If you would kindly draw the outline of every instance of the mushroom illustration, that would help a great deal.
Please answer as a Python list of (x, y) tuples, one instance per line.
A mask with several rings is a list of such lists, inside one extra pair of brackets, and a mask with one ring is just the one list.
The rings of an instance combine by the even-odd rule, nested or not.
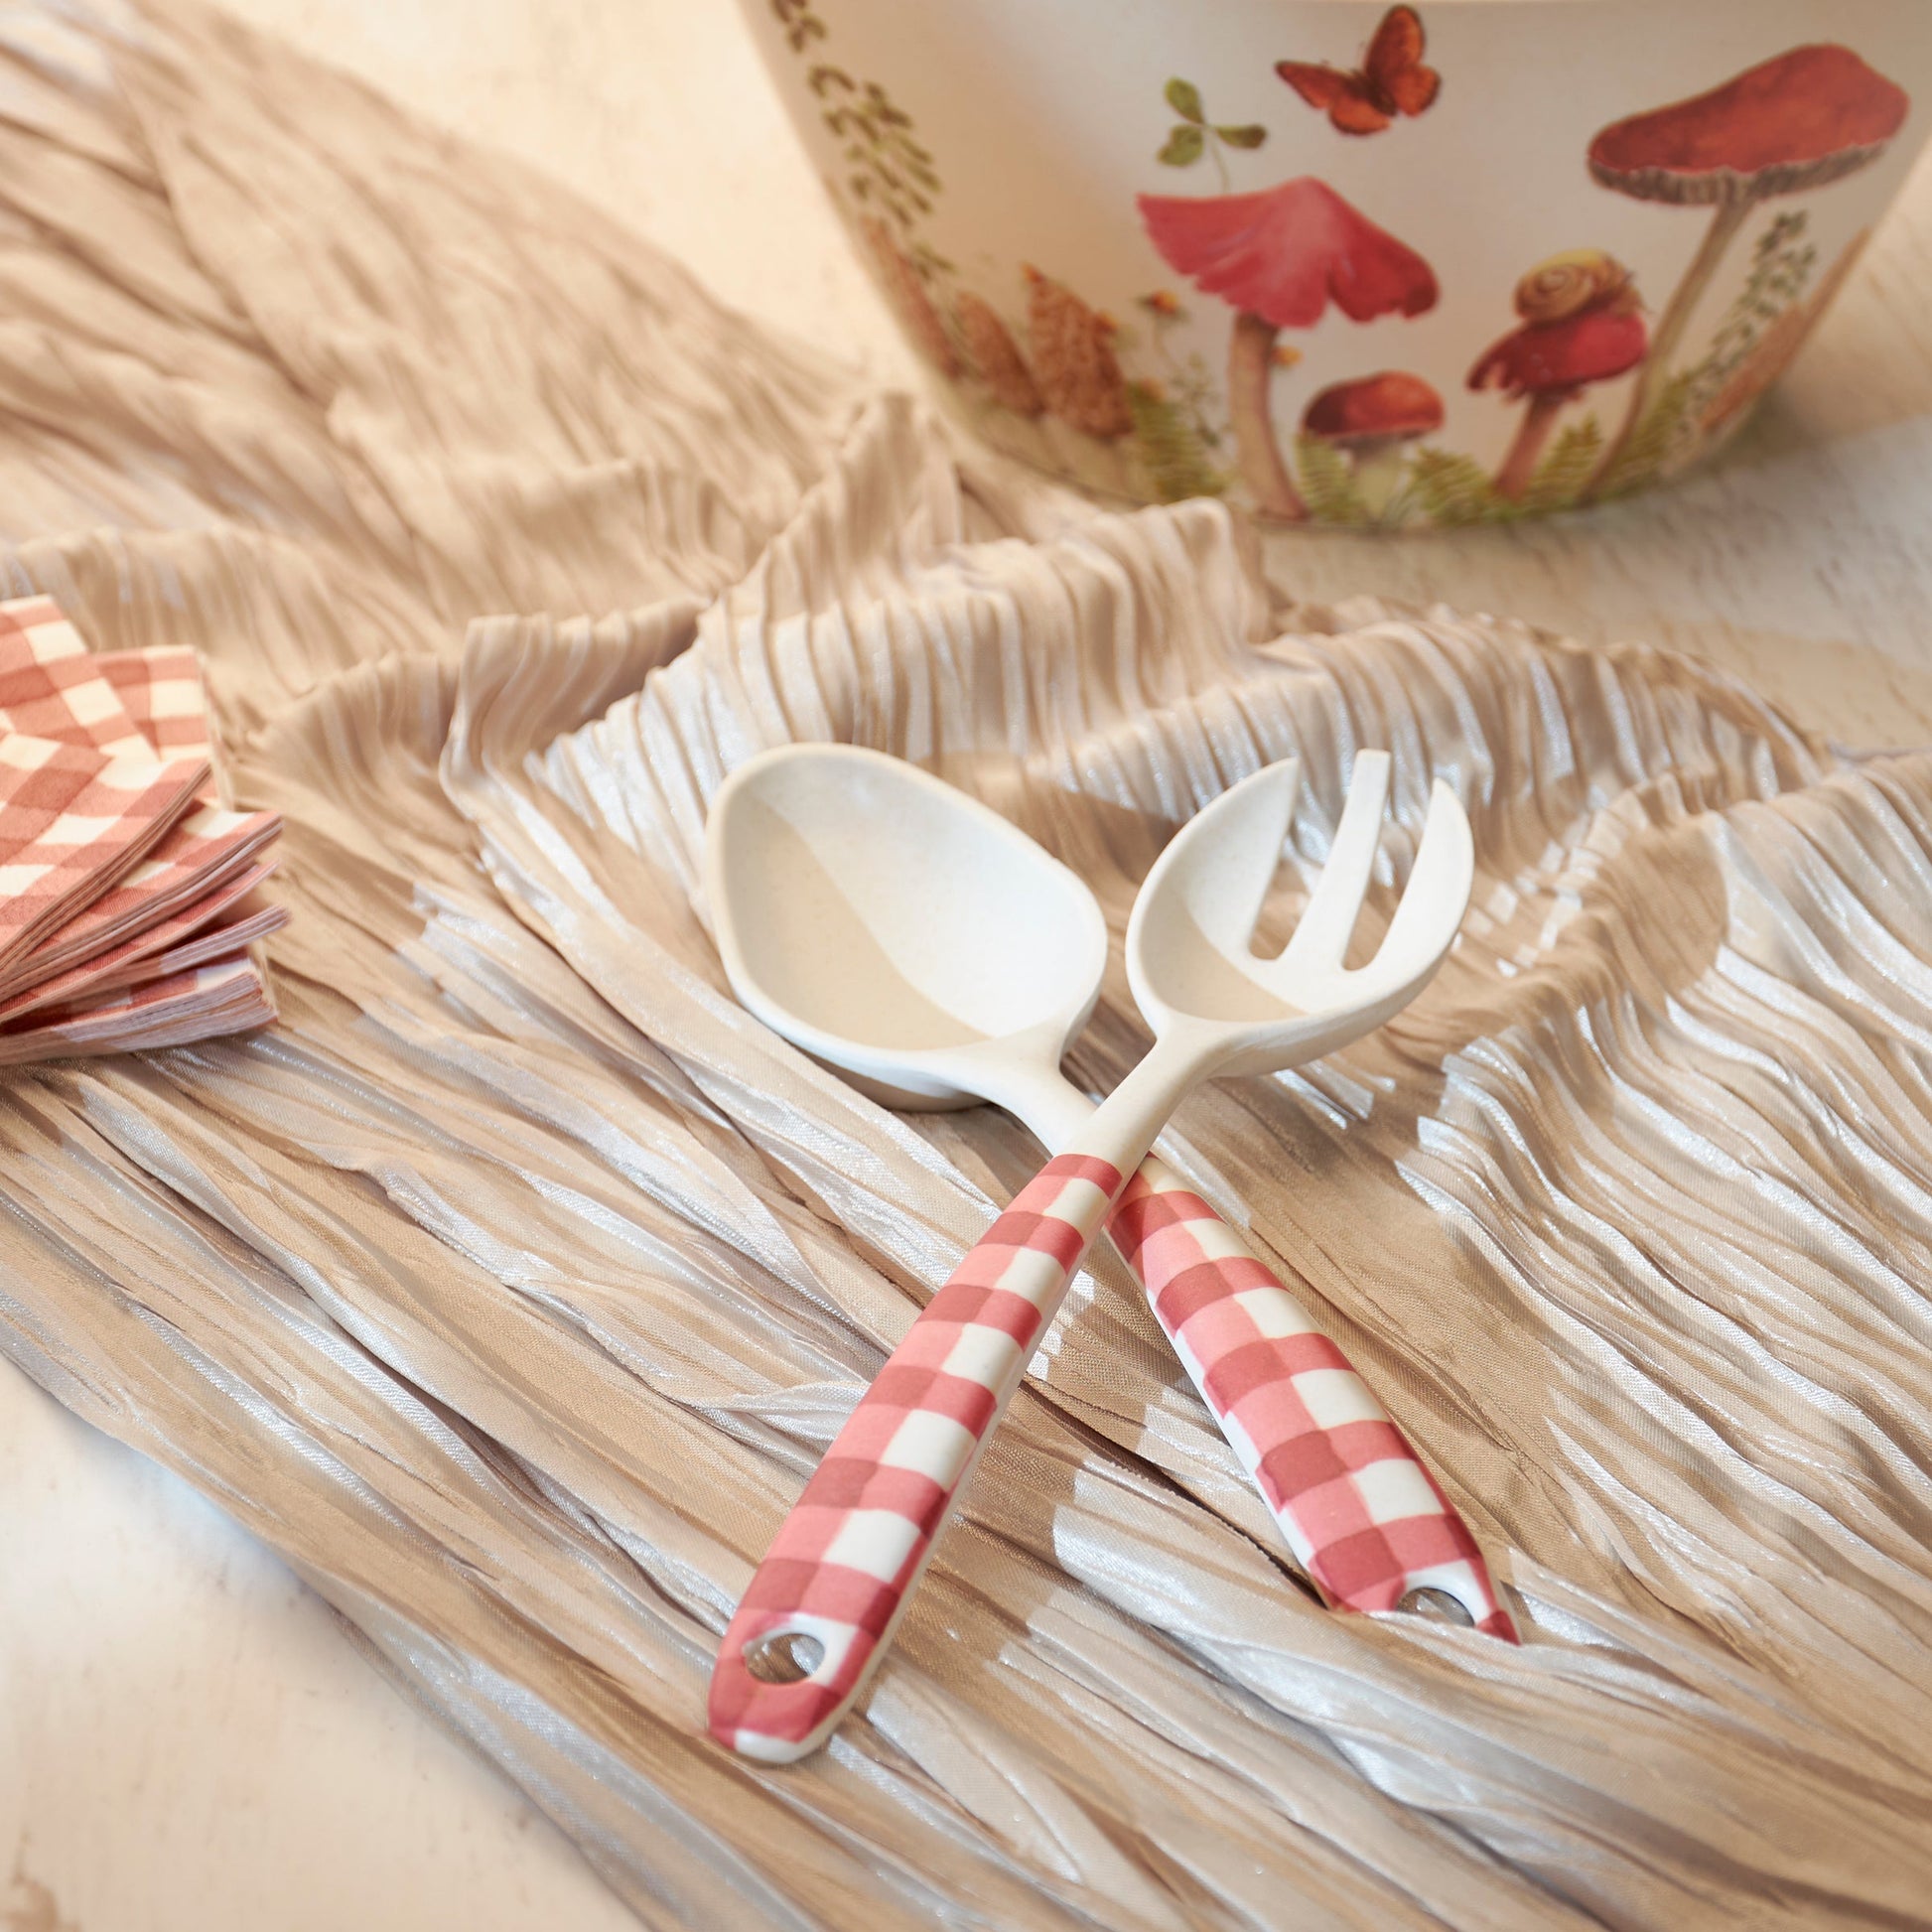
[(1494, 482), (1499, 495), (1516, 502), (1526, 494), (1559, 414), (1587, 385), (1624, 374), (1644, 360), (1647, 331), (1629, 272), (1605, 252), (1587, 248), (1550, 258), (1522, 278), (1515, 291), (1515, 305), (1523, 324), (1486, 350), (1470, 371), (1467, 383), (1475, 391), (1498, 387), (1513, 399), (1528, 399), (1523, 421)]
[(1668, 380), (1672, 357), (1699, 301), (1739, 230), (1762, 200), (1820, 189), (1875, 161), (1910, 111), (1908, 94), (1844, 46), (1824, 44), (1793, 49), (1703, 94), (1610, 124), (1595, 136), (1587, 153), (1590, 170), (1598, 184), (1637, 199), (1716, 210), (1700, 249), (1658, 323), (1647, 364), (1633, 392), (1625, 422), (1604, 453), (1590, 486), (1599, 488)]
[(1311, 329), (1332, 302), (1357, 323), (1392, 314), (1414, 317), (1432, 309), (1438, 298), (1437, 278), (1424, 257), (1375, 224), (1320, 180), (1303, 177), (1262, 192), (1206, 199), (1140, 196), (1139, 207), (1150, 238), (1167, 263), (1236, 309), (1229, 353), (1227, 389), (1240, 471), (1262, 514), (1304, 520), (1309, 511), (1285, 464), (1274, 429), (1269, 398), (1276, 339), (1282, 328)]
[(1313, 396), (1302, 418), (1303, 434), (1325, 442), (1349, 457), (1357, 490), (1370, 512), (1379, 516), (1393, 499), (1400, 484), (1407, 443), (1441, 428), (1444, 418), (1443, 399), (1430, 383), (1411, 373), (1386, 371), (1330, 385)]

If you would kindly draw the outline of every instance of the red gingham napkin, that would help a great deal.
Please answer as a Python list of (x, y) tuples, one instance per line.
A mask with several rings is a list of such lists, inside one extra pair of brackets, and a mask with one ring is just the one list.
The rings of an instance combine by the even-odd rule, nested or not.
[[(190, 948), (232, 933), (213, 949), (221, 954), (234, 951), (286, 923), (285, 913), (258, 931), (251, 929), (262, 913), (248, 911), (241, 903), (275, 869), (273, 861), (260, 865), (229, 865), (191, 904), (120, 943), (41, 981), (34, 980), (31, 961), (15, 983), (23, 989), (0, 1004), (0, 1028), (48, 1006), (67, 1003), (164, 971), (178, 971), (199, 961), (185, 957)], [(239, 910), (240, 923), (225, 923)]]
[[(84, 989), (84, 1002), (91, 1002), (112, 993), (138, 988), (234, 956), (288, 924), (288, 909), (273, 902), (260, 902), (251, 908), (244, 907), (237, 916), (217, 924), (179, 944), (94, 979)], [(66, 1001), (49, 1003), (59, 1005), (80, 1003)]]
[(0, 645), (0, 730), (65, 744), (84, 746), (112, 756), (154, 757), (154, 748), (130, 720), (110, 684), (93, 667), (94, 660), (84, 656), (59, 658), (44, 664), (10, 656)]
[(150, 758), (109, 758), (93, 750), (16, 734), (0, 737), (0, 984), (48, 931), (130, 872), (193, 804), (194, 789), (207, 776), (207, 760), (191, 757), (162, 763)]
[[(8, 956), (0, 952), (0, 994), (15, 995), (192, 904), (198, 897), (256, 860), (261, 851), (281, 830), (279, 813), (234, 813), (212, 805), (197, 805), (155, 844), (153, 855), (136, 864), (106, 892), (69, 918), (19, 970), (8, 971)], [(205, 774), (207, 766), (183, 759), (181, 763)]]
[[(202, 752), (215, 764), (217, 754), (198, 654), (187, 646), (154, 646), (139, 650), (103, 654), (95, 660), (137, 728), (158, 752), (169, 757)], [(240, 815), (226, 814), (219, 819), (198, 818), (194, 833), (212, 848), (210, 886), (229, 875), (236, 851), (251, 859), (280, 830), (280, 818), (259, 814), (247, 816), (248, 836), (233, 836)], [(167, 903), (180, 897), (179, 867), (195, 854), (177, 851), (175, 834), (156, 853), (156, 880), (168, 888)], [(218, 805), (218, 788), (212, 778), (201, 795), (211, 805)], [(287, 922), (285, 913), (248, 937), (264, 936)], [(264, 878), (272, 867), (261, 869), (257, 879)]]
[(274, 1010), (253, 961), (243, 952), (195, 969), (129, 989), (98, 1002), (52, 1009), (30, 1028), (0, 1036), (0, 1065), (21, 1065), (38, 1059), (178, 1045), (264, 1025), (275, 1019)]
[(101, 654), (94, 661), (100, 674), (112, 687), (131, 722), (156, 751), (172, 757), (198, 751), (214, 759), (210, 722), (197, 653), (187, 646), (159, 646), (139, 650)]
[(9, 644), (23, 645), (39, 663), (86, 653), (84, 641), (50, 597), (38, 595), (0, 602), (0, 649)]
[[(51, 600), (37, 597), (0, 604), (0, 709), (7, 707), (7, 679), (17, 677), (23, 702), (44, 703), (43, 723), (0, 719), (0, 730), (9, 729), (66, 743), (138, 753), (145, 748), (163, 757), (199, 754), (214, 761), (215, 750), (198, 654), (188, 646), (156, 646), (122, 652), (92, 654)], [(80, 701), (63, 705), (47, 699), (83, 684), (90, 687)]]
[[(283, 909), (248, 898), (273, 868), (257, 861), (281, 827), (277, 814), (224, 811), (212, 770), (212, 732), (197, 654), (182, 645), (93, 655), (50, 599), (37, 597), (0, 604), (0, 1065), (70, 1053), (171, 1044), (260, 1025), (273, 1017), (273, 1005), (249, 946), (287, 922)], [(105, 811), (118, 781), (137, 766), (194, 777), (190, 792), (140, 830)], [(56, 777), (70, 791), (88, 774), (77, 761), (104, 752), (134, 755), (69, 800), (57, 794)]]

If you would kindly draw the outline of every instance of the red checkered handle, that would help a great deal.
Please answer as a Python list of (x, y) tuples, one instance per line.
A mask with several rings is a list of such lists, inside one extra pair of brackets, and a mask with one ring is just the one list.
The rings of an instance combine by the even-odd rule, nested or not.
[(1051, 1322), (1075, 1271), (1122, 1188), (1120, 1170), (1103, 1159), (1066, 1153), (1051, 1161), (997, 1220), (924, 1310), (850, 1417), (781, 1527), (726, 1631), (711, 1683), (709, 1719), (713, 1735), (741, 1753), (775, 1762), (789, 1762), (815, 1749), (837, 1725), (884, 1654), (977, 1456), (1015, 1393), (1036, 1342)]
[(1412, 1590), (1441, 1591), (1460, 1605), (1476, 1628), (1513, 1642), (1517, 1631), (1499, 1600), (1479, 1550), (1444, 1492), (1343, 1354), (1231, 1229), (1155, 1157), (1137, 1172), (1112, 1215), (1108, 1231), (1145, 1288), (1151, 1308), (1266, 1503), (1298, 1561), (1330, 1605), (1361, 1611), (1393, 1611)]

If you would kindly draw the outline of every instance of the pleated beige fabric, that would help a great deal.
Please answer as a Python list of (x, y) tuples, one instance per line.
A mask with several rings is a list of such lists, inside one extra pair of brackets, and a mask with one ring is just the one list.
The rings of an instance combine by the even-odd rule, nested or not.
[[(0, 21), (0, 512), (10, 589), (52, 591), (99, 648), (192, 641), (206, 648), (241, 802), (287, 813), (279, 1029), (249, 1041), (9, 1076), (0, 1093), (0, 1333), (11, 1356), (80, 1413), (181, 1471), (296, 1564), (402, 1685), (533, 1793), (654, 1927), (1741, 1927), (1932, 1924), (1932, 759), (1842, 759), (1739, 687), (1686, 661), (1435, 613), (1298, 611), (1259, 582), (1218, 507), (1108, 515), (959, 454), (927, 417), (720, 312), (677, 268), (555, 190), (185, 4), (155, 17), (22, 10)], [(738, 1590), (856, 1392), (1037, 1152), (984, 1111), (900, 1121), (803, 1060), (730, 1002), (694, 890), (705, 799), (731, 764), (770, 743), (827, 736), (899, 752), (987, 797), (1091, 879), (1118, 933), (1139, 877), (1175, 823), (1262, 759), (1299, 752), (1310, 781), (1296, 836), (1304, 875), (1321, 862), (1355, 748), (1388, 746), (1399, 766), (1386, 909), (1436, 774), (1469, 803), (1482, 872), (1462, 943), (1425, 999), (1379, 1035), (1299, 1075), (1215, 1087), (1180, 1116), (1171, 1154), (1318, 1310), (1442, 1474), (1515, 1594), (1527, 1645), (1315, 1608), (1117, 1263), (1103, 1256), (1041, 1355), (862, 1716), (812, 1764), (779, 1772), (734, 1761), (703, 1735), (707, 1663)], [(1118, 969), (1074, 1070), (1105, 1087), (1145, 1040)]]

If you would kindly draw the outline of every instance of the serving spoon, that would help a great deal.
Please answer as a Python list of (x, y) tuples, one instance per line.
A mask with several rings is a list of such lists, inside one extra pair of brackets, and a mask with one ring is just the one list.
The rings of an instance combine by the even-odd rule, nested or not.
[(1389, 772), (1386, 754), (1362, 753), (1328, 866), (1287, 954), (1262, 962), (1247, 947), (1294, 803), (1294, 764), (1271, 767), (1217, 800), (1171, 844), (1144, 887), (1129, 929), (1130, 979), (1160, 1043), (1103, 1109), (1067, 1081), (1058, 1062), (1096, 1004), (1108, 952), (1104, 917), (1086, 885), (996, 812), (905, 762), (852, 747), (811, 745), (765, 753), (732, 773), (711, 804), (706, 890), (726, 972), (743, 1004), (775, 1031), (892, 1106), (936, 1109), (992, 1100), (1061, 1154), (1018, 1199), (930, 1305), (858, 1407), (774, 1542), (729, 1629), (712, 1685), (712, 1729), (738, 1750), (782, 1762), (812, 1750), (836, 1725), (884, 1651), (950, 1507), (1102, 1218), (1301, 1564), (1329, 1603), (1362, 1610), (1417, 1609), (1514, 1636), (1472, 1538), (1373, 1396), (1268, 1269), (1147, 1149), (1185, 1087), (1215, 1071), (1271, 1069), (1311, 1057), (1381, 1023), (1427, 981), (1458, 925), (1472, 874), (1466, 823), (1451, 794), (1439, 785), (1409, 890), (1377, 960), (1357, 974), (1340, 965), (1376, 853)]

